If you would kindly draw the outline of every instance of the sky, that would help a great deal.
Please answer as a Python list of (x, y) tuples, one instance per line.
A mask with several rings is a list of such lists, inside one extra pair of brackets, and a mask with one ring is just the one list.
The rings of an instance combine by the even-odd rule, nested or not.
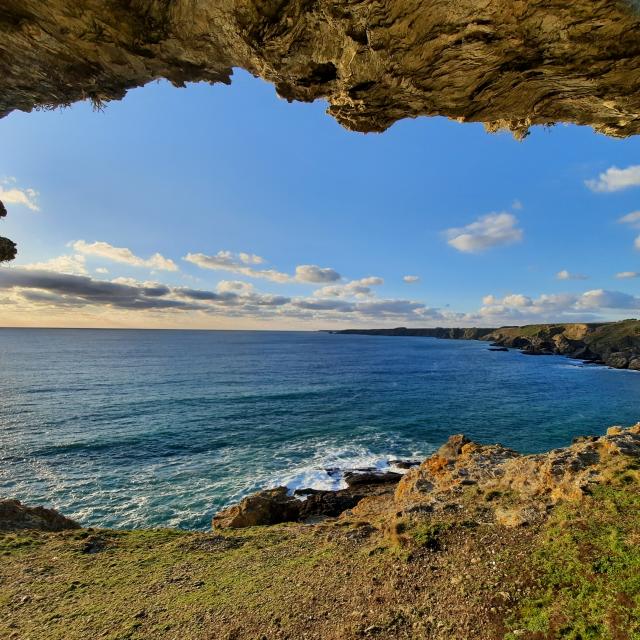
[(278, 98), (272, 86), (237, 70), (231, 86), (198, 84), (179, 89), (165, 82), (152, 83), (95, 112), (87, 102), (56, 111), (15, 112), (0, 121), (0, 197), (9, 213), (0, 223), (0, 234), (19, 243), (17, 261), (0, 266), (0, 326), (187, 328), (216, 329), (330, 329), (354, 327), (495, 326), (536, 322), (612, 320), (640, 316), (640, 139), (614, 140), (577, 126), (536, 127), (523, 142), (506, 133), (488, 134), (481, 125), (428, 117), (401, 121), (380, 135), (347, 132), (325, 113), (326, 103), (290, 104)]

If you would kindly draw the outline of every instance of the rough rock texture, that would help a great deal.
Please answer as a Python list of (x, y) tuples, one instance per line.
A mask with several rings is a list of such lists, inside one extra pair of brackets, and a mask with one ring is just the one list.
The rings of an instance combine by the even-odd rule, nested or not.
[[(293, 496), (289, 496), (286, 486), (260, 491), (245, 498), (239, 503), (221, 511), (214, 516), (212, 523), (213, 528), (240, 528), (298, 521), (303, 522), (329, 517), (334, 518), (355, 507), (364, 499), (368, 497), (392, 496), (396, 485), (402, 477), (401, 473), (379, 471), (372, 469), (357, 469), (344, 472), (344, 479), (348, 486), (344, 489), (333, 491), (329, 490), (301, 489), (295, 491)], [(411, 461), (394, 461), (407, 469), (414, 465)]]
[(382, 131), (401, 118), (440, 114), (460, 120), (484, 122), (489, 130), (505, 127), (523, 136), (530, 125), (569, 122), (591, 125), (610, 136), (626, 136), (640, 131), (640, 19), (633, 3), (620, 0), (381, 0), (101, 0), (4, 0), (0, 9), (0, 116), (16, 110), (58, 106), (89, 98), (99, 107), (105, 101), (122, 98), (127, 89), (164, 77), (179, 86), (189, 81), (229, 82), (233, 66), (241, 67), (273, 83), (286, 100), (327, 99), (330, 113), (345, 127), (360, 131)]
[(558, 354), (622, 369), (627, 368), (636, 369), (640, 368), (640, 320), (625, 320), (612, 323), (587, 323), (532, 325), (521, 327), (507, 327), (495, 330), (481, 339), (492, 340), (493, 344), (505, 347), (521, 349), (525, 354), (536, 355)]
[(27, 507), (17, 500), (0, 500), (0, 531), (28, 530), (57, 531), (81, 528), (78, 523), (64, 516), (55, 510), (41, 507)]
[(240, 503), (218, 513), (213, 517), (212, 526), (216, 528), (239, 528), (263, 525), (268, 525), (297, 520), (300, 512), (300, 501), (288, 495), (287, 487), (279, 487), (256, 493), (243, 499)]
[(396, 487), (395, 508), (406, 513), (442, 513), (466, 510), (481, 519), (493, 520), (508, 527), (542, 520), (549, 510), (559, 502), (580, 500), (595, 485), (629, 468), (636, 469), (640, 460), (640, 423), (630, 428), (610, 427), (605, 436), (579, 438), (569, 447), (535, 455), (523, 455), (499, 445), (482, 445), (471, 442), (463, 435), (452, 436), (440, 449), (419, 467), (408, 472)]

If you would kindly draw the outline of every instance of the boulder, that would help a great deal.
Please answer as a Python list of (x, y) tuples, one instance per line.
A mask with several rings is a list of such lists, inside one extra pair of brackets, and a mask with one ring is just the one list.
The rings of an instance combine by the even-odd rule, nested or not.
[(343, 512), (356, 506), (364, 496), (362, 493), (355, 493), (348, 489), (335, 491), (325, 490), (304, 489), (295, 491), (295, 495), (305, 497), (300, 506), (299, 519), (304, 520), (315, 517), (337, 517)]
[(0, 531), (30, 530), (51, 531), (59, 531), (80, 528), (80, 524), (64, 516), (55, 510), (39, 506), (31, 507), (24, 505), (18, 500), (9, 499), (0, 501)]
[(344, 479), (349, 487), (378, 484), (397, 483), (402, 478), (402, 474), (390, 471), (364, 470), (355, 470), (353, 471), (349, 471), (344, 474)]
[(301, 501), (289, 495), (286, 487), (276, 487), (278, 488), (261, 491), (245, 498), (239, 503), (221, 511), (214, 516), (212, 522), (213, 528), (239, 528), (263, 525), (269, 525), (298, 520), (300, 516)]

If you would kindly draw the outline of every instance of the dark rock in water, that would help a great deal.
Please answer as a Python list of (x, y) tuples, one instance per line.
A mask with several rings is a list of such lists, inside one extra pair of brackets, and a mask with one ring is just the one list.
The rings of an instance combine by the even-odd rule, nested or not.
[(299, 519), (302, 502), (289, 495), (286, 487), (278, 487), (278, 488), (261, 491), (245, 498), (238, 504), (221, 511), (213, 517), (212, 526), (216, 528), (238, 528), (265, 525), (270, 525)]
[(355, 470), (344, 473), (344, 479), (349, 487), (376, 484), (397, 483), (402, 478), (402, 474), (394, 472), (370, 471), (369, 470), (363, 471)]
[(504, 347), (491, 347), (487, 350), (497, 352), (508, 352), (509, 350), (508, 348)]
[(17, 500), (0, 500), (0, 530), (6, 531), (25, 530), (58, 531), (80, 528), (80, 524), (64, 516), (55, 510), (42, 507), (27, 507)]
[(304, 520), (315, 516), (336, 517), (346, 510), (355, 507), (364, 496), (363, 494), (355, 493), (349, 489), (336, 491), (324, 490), (306, 490), (296, 491), (294, 495), (305, 495), (306, 499), (301, 503), (299, 519)]
[(420, 465), (422, 461), (416, 460), (397, 460), (389, 460), (389, 465), (394, 466), (400, 469), (410, 469)]
[[(214, 516), (212, 522), (213, 528), (239, 528), (298, 521), (302, 522), (317, 518), (336, 517), (357, 505), (364, 497), (392, 493), (396, 485), (402, 477), (401, 473), (377, 471), (374, 467), (348, 471), (343, 476), (349, 487), (337, 491), (306, 488), (296, 490), (293, 496), (288, 495), (286, 486), (259, 492), (245, 498), (239, 503), (221, 511)], [(411, 461), (405, 461), (406, 465), (417, 466)]]

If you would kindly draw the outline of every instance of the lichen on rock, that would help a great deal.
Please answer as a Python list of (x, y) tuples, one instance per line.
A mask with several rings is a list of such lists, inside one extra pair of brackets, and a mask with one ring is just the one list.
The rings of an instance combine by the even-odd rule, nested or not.
[(544, 519), (549, 510), (559, 503), (577, 501), (588, 495), (593, 487), (608, 480), (615, 473), (637, 464), (640, 459), (640, 423), (627, 429), (616, 427), (610, 428), (605, 436), (577, 438), (571, 446), (540, 454), (522, 455), (501, 445), (482, 445), (471, 442), (461, 435), (454, 436), (420, 466), (408, 472), (398, 484), (395, 495), (395, 508), (407, 513), (418, 512), (444, 513), (459, 510), (508, 526), (526, 524)]

